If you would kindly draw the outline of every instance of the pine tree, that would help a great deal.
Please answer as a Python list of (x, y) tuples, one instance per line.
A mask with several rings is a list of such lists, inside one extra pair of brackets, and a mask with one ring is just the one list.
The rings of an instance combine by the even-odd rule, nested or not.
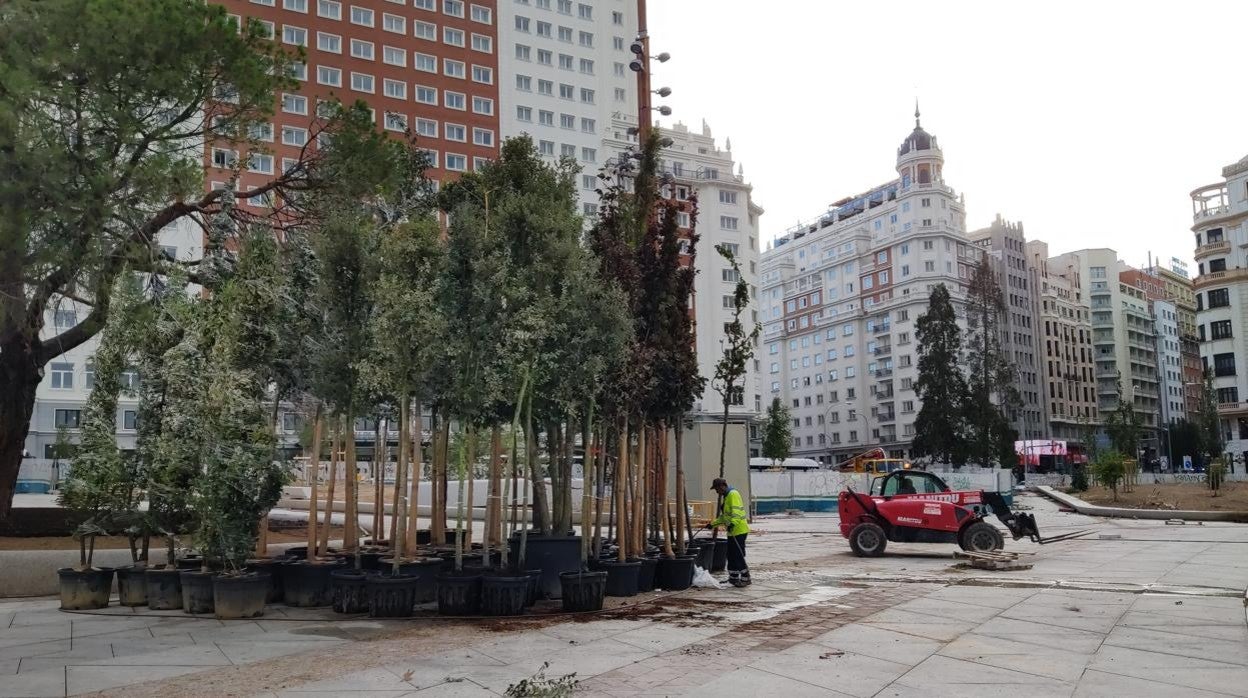
[(789, 457), (792, 439), (792, 426), (789, 410), (778, 397), (773, 399), (767, 410), (762, 447), (762, 455), (775, 463), (781, 463)]
[(918, 379), (915, 384), (916, 393), (922, 404), (915, 423), (914, 454), (919, 457), (929, 457), (936, 461), (960, 465), (966, 462), (968, 451), (964, 404), (968, 391), (966, 381), (959, 368), (962, 350), (961, 333), (948, 289), (940, 283), (931, 293), (928, 310), (916, 322), (916, 337), (918, 344)]
[(989, 261), (985, 256), (976, 268), (968, 288), (967, 311), (967, 362), (968, 374), (965, 406), (969, 460), (986, 466), (994, 462), (1012, 466), (1017, 460), (1014, 454), (1014, 443), (1017, 433), (1007, 416), (1007, 411), (1016, 411), (1021, 403), (1014, 379), (1017, 374), (1001, 343), (1001, 319), (1006, 307), (1003, 295)]

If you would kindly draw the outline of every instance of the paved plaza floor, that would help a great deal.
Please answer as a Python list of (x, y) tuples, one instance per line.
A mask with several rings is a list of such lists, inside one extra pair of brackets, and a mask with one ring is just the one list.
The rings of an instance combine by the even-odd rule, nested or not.
[(755, 583), (747, 589), (696, 589), (613, 600), (602, 614), (572, 617), (550, 614), (515, 620), (466, 621), (423, 618), (408, 621), (338, 620), (325, 611), (271, 607), (262, 620), (233, 622), (116, 608), (93, 614), (59, 612), (56, 599), (0, 600), (0, 696), (114, 695), (119, 696), (492, 696), (543, 670), (550, 679), (575, 673), (579, 695), (723, 696), (728, 695), (841, 696), (1248, 696), (1248, 627), (1244, 596), (1248, 581), (1248, 524), (1173, 525), (1149, 521), (1095, 519), (1061, 512), (1049, 501), (1029, 495), (1018, 503), (1033, 510), (1045, 535), (1091, 528), (1086, 538), (1041, 546), (1028, 542), (1007, 542), (1006, 549), (1028, 554), (1032, 569), (990, 573), (958, 567), (951, 545), (891, 545), (881, 559), (856, 559), (837, 532), (835, 516), (770, 517), (756, 520), (749, 548)]

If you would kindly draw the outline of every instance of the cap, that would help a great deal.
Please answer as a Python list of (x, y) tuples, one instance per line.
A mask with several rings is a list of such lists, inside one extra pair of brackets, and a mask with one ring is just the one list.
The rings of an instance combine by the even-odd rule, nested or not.
[(722, 478), (717, 478), (713, 480), (711, 490), (715, 490), (721, 486), (727, 486), (728, 484), (726, 480)]

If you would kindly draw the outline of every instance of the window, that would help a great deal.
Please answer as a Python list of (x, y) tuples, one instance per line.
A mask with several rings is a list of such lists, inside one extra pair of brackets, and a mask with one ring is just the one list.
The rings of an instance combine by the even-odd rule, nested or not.
[(123, 413), (122, 426), (123, 430), (137, 430), (137, 411), (133, 410), (124, 410)]
[(553, 90), (554, 82), (549, 80), (539, 79), (538, 84), (538, 89), (539, 93), (547, 96), (553, 95)]
[(414, 36), (417, 38), (432, 41), (437, 41), (437, 26), (432, 23), (421, 21), (414, 21)]
[(526, 17), (517, 15), (515, 18), (515, 29), (520, 32), (529, 33), (530, 31), (530, 19)]
[(517, 60), (526, 61), (531, 61), (531, 48), (528, 46), (520, 44), (516, 44), (515, 49), (515, 56)]
[(589, 20), (593, 20), (593, 6), (582, 3), (578, 5), (578, 14), (581, 19)]
[(1215, 321), (1210, 324), (1211, 339), (1215, 340), (1222, 339), (1228, 339), (1232, 337), (1232, 327), (1230, 319), (1221, 321)]
[(539, 151), (541, 155), (548, 156), (554, 156), (554, 143), (551, 141), (541, 140), (539, 143)]
[(406, 100), (407, 94), (407, 83), (388, 79), (383, 79), (383, 88), (385, 96), (397, 99)]
[(374, 60), (374, 44), (370, 42), (352, 39), (350, 43), (350, 55), (353, 57), (371, 61)]
[(335, 0), (318, 0), (317, 13), (319, 17), (335, 20), (341, 20), (341, 3)]
[(494, 112), (494, 103), (492, 99), (483, 97), (478, 97), (474, 96), (472, 102), (472, 109), (474, 113), (485, 115), (492, 115)]
[(561, 157), (574, 158), (575, 156), (575, 146), (570, 144), (561, 144)]
[(254, 22), (259, 28), (261, 37), (272, 39), (275, 37), (275, 24), (270, 21), (251, 19), (250, 22)]
[(612, 11), (612, 20), (613, 24), (617, 25), (622, 26), (624, 22), (623, 13), (618, 11)]
[(333, 68), (326, 66), (318, 66), (317, 73), (317, 81), (321, 84), (334, 87), (341, 87), (341, 69)]
[(248, 171), (264, 174), (273, 174), (274, 160), (272, 155), (255, 153), (249, 155)]
[(290, 126), (282, 126), (281, 140), (283, 144), (293, 146), (304, 146), (307, 142), (308, 134), (306, 129)]
[(443, 58), (443, 73), (447, 76), (461, 79), (465, 78), (466, 72), (466, 67), (464, 62)]
[(363, 26), (372, 27), (374, 24), (374, 14), (373, 10), (351, 6), (350, 19), (351, 23)]
[(720, 225), (722, 229), (729, 230), (738, 230), (738, 217), (722, 216), (720, 218)]
[(559, 68), (566, 70), (573, 70), (573, 56), (566, 54), (559, 54)]
[(406, 34), (406, 20), (404, 17), (383, 13), (383, 29), (390, 32), (402, 34)]
[(1214, 375), (1219, 377), (1224, 376), (1236, 376), (1235, 357), (1234, 353), (1214, 354)]
[(493, 73), (492, 69), (484, 66), (472, 65), (472, 81), (485, 84), (493, 84)]
[(429, 11), (436, 11), (436, 0), (413, 0), (413, 4), (416, 8)]
[(212, 162), (214, 167), (226, 169), (232, 169), (237, 163), (238, 155), (237, 151), (214, 148), (212, 151)]
[(283, 28), (283, 43), (301, 46), (307, 46), (307, 29), (286, 25)]
[(318, 32), (317, 37), (317, 48), (322, 51), (337, 53), (341, 53), (341, 37), (336, 35)]
[(459, 110), (466, 110), (466, 98), (463, 93), (444, 91), (444, 105), (448, 108)]
[(443, 8), (443, 13), (447, 15), (461, 18), (464, 17), (464, 4), (462, 0), (443, 0), (442, 6)]
[(587, 88), (580, 88), (580, 101), (584, 103), (593, 104), (595, 103), (595, 91)]
[(466, 128), (462, 125), (447, 123), (444, 126), (444, 136), (446, 140), (461, 142), (466, 142)]
[[(283, 0), (283, 9), (304, 13), (307, 13), (307, 0)], [(268, 5), (272, 6), (273, 2), (267, 2)]]
[(572, 39), (573, 31), (570, 27), (566, 27), (560, 26), (558, 30), (558, 38), (560, 42), (571, 43)]
[(404, 67), (406, 66), (406, 50), (388, 46), (383, 46), (383, 62), (389, 65)]
[(443, 42), (446, 44), (459, 47), (465, 46), (465, 31), (448, 27), (443, 27)]
[(596, 178), (592, 175), (582, 175), (582, 188), (588, 190), (592, 190), (596, 187), (597, 183)]
[(623, 88), (614, 88), (614, 93), (615, 101), (620, 102), (626, 101), (626, 90)]
[(429, 166), (436, 168), (439, 166), (439, 155), (438, 151), (429, 149), (423, 149), (423, 153), (429, 158)]
[(75, 409), (56, 409), (54, 413), (55, 427), (61, 428), (78, 429), (81, 425), (81, 410)]
[(1208, 292), (1208, 301), (1207, 308), (1213, 308), (1224, 307), (1229, 306), (1229, 289), (1216, 289)]
[(579, 69), (582, 74), (593, 75), (594, 73), (594, 60), (583, 58), (579, 60)]
[(584, 47), (591, 48), (593, 47), (593, 34), (590, 32), (580, 31), (578, 34), (578, 40), (580, 45)]
[(492, 24), (492, 12), (489, 8), (473, 4), (471, 7), (471, 19), (476, 22), (486, 24)]
[(544, 65), (552, 65), (552, 61), (553, 53), (548, 50), (539, 49), (537, 59), (538, 63)]
[(374, 77), (371, 75), (351, 72), (351, 77), (352, 83), (351, 88), (356, 91), (370, 93), (374, 93)]
[(53, 362), (51, 365), (51, 387), (54, 389), (73, 389), (74, 367), (73, 363), (60, 362)]
[(532, 111), (531, 107), (523, 106), (517, 106), (517, 120), (525, 122), (532, 122)]
[(77, 325), (78, 323), (76, 310), (70, 309), (68, 310), (56, 310), (54, 314), (54, 326), (59, 331), (69, 329)]
[(615, 76), (620, 77), (625, 76), (625, 67), (623, 63), (617, 62), (613, 64), (613, 68)]
[(445, 157), (445, 166), (447, 170), (458, 171), (466, 171), (467, 167), (467, 163), (466, 156), (462, 155), (448, 153)]
[(477, 128), (473, 128), (473, 143), (480, 146), (493, 147), (494, 145), (494, 133), (492, 130)]
[(433, 73), (437, 73), (437, 57), (421, 53), (415, 53), (414, 66), (416, 70)]
[(522, 91), (531, 91), (532, 81), (530, 76), (522, 75), (516, 75), (516, 89)]
[(933, 272), (935, 268), (933, 261), (925, 261), (924, 264), (924, 272)]
[(416, 93), (415, 98), (417, 102), (425, 104), (436, 105), (438, 102), (437, 89), (431, 87), (415, 85)]
[(596, 120), (583, 117), (581, 119), (581, 130), (585, 133), (595, 133), (596, 129)]
[(560, 114), (560, 127), (567, 129), (573, 129), (575, 126), (575, 116), (568, 114)]
[(581, 152), (581, 160), (588, 163), (592, 163), (596, 162), (596, 149), (587, 147), (582, 147)]
[(553, 126), (553, 122), (554, 112), (543, 110), (539, 110), (539, 124), (547, 126)]
[(564, 14), (571, 14), (572, 10), (572, 5), (571, 0), (558, 0), (557, 7), (557, 12)]
[(719, 190), (719, 202), (725, 204), (737, 204), (737, 192), (733, 191)]
[(552, 27), (551, 23), (539, 21), (537, 22), (536, 33), (540, 36), (548, 38), (552, 37)]
[(438, 135), (438, 121), (430, 119), (420, 118), (416, 118), (416, 133), (421, 136), (436, 138)]
[(481, 52), (488, 53), (492, 53), (492, 37), (480, 35), (474, 33), (471, 37), (472, 44), (471, 45), (472, 49)]

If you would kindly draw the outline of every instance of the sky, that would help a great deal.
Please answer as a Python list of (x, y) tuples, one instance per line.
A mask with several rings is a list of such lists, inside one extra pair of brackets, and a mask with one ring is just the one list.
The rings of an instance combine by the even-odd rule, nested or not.
[(1248, 2), (1216, 0), (1194, 3), (1101, 0), (1029, 2), (968, 0), (957, 2), (805, 0), (648, 0), (651, 52), (670, 52), (673, 59), (654, 68), (652, 87), (670, 86), (673, 95), (656, 101), (674, 110), (661, 124), (681, 121), (696, 129), (705, 118), (718, 142), (727, 137), (762, 208), (761, 239), (767, 242), (798, 222), (813, 219), (832, 202), (895, 178), (896, 149), (913, 128), (915, 99), (920, 101), (923, 128), (937, 137), (945, 157), (944, 179), (966, 199), (968, 232), (988, 225), (998, 215), (1023, 223), (1027, 238), (1047, 240), (1052, 254), (1089, 247), (1112, 247), (1129, 264), (1142, 267), (1149, 257), (1190, 261), (1194, 245), (1190, 191), (1221, 180), (1221, 168), (1248, 155), (1248, 87), (1243, 48), (1248, 36)]

